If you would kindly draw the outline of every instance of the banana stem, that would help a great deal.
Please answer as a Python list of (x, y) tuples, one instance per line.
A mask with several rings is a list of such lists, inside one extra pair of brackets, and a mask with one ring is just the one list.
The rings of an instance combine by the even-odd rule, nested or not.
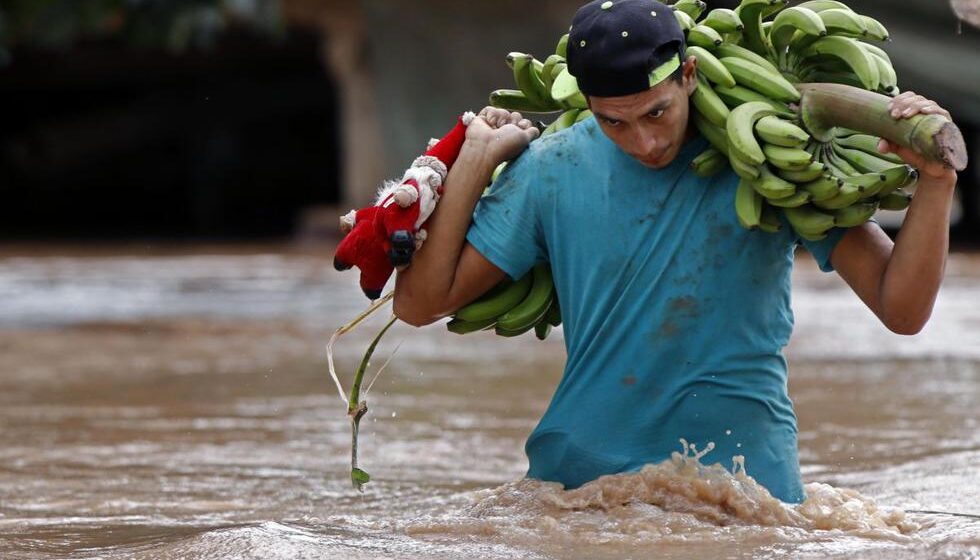
[(358, 491), (362, 491), (362, 487), (370, 478), (367, 473), (358, 468), (357, 462), (359, 423), (368, 410), (366, 401), (360, 401), (360, 389), (365, 372), (376, 347), (382, 337), (398, 318), (392, 314), (392, 317), (372, 341), (362, 359), (356, 372), (348, 401), (348, 414), (351, 418), (352, 439), (351, 444), (351, 476), (353, 485)]
[(802, 95), (800, 103), (800, 115), (809, 132), (818, 140), (828, 143), (833, 135), (833, 128), (839, 126), (872, 134), (913, 149), (930, 159), (942, 162), (946, 166), (962, 171), (966, 166), (968, 157), (962, 133), (952, 121), (940, 115), (917, 115), (907, 119), (894, 119), (887, 108), (890, 97), (858, 88), (841, 84), (821, 83), (802, 83), (796, 85)]

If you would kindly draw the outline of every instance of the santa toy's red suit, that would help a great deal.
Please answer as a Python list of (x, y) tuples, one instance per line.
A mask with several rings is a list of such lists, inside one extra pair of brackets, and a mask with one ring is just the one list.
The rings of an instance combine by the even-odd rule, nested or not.
[(458, 156), (465, 139), (466, 128), (475, 117), (474, 113), (466, 112), (460, 117), (452, 130), (440, 140), (431, 143), (427, 152), (416, 159), (399, 182), (387, 182), (377, 193), (374, 205), (358, 210), (352, 210), (340, 219), (342, 231), (347, 234), (338, 246), (334, 260), (335, 269), (342, 271), (356, 266), (361, 271), (360, 284), (362, 290), (370, 300), (377, 299), (394, 269), (407, 267), (415, 250), (420, 247), (426, 236), (425, 223), (431, 215), (442, 192), (445, 179)]

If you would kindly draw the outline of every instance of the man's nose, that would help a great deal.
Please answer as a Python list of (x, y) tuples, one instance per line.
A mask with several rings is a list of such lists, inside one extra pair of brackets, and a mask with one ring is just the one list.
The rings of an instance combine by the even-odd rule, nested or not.
[(645, 157), (648, 156), (656, 150), (658, 143), (656, 136), (640, 128), (635, 130), (633, 141), (634, 153), (641, 157)]

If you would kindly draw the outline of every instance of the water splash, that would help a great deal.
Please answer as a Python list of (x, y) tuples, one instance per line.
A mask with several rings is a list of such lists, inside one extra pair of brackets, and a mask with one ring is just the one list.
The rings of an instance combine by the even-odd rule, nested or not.
[(496, 536), (530, 545), (540, 532), (547, 532), (551, 542), (571, 546), (616, 542), (625, 545), (692, 539), (698, 540), (706, 534), (717, 534), (720, 528), (753, 539), (762, 538), (783, 541), (815, 541), (825, 538), (820, 533), (831, 530), (851, 536), (902, 542), (914, 541), (918, 525), (906, 519), (903, 510), (878, 506), (874, 500), (854, 490), (817, 483), (806, 484), (807, 499), (801, 504), (788, 504), (776, 499), (746, 472), (744, 455), (733, 456), (731, 472), (718, 463), (706, 465), (701, 460), (715, 448), (710, 442), (701, 450), (681, 439), (682, 452), (673, 452), (671, 458), (658, 464), (648, 464), (637, 472), (603, 476), (574, 490), (564, 490), (560, 484), (526, 479), (474, 493), (472, 505), (447, 516), (416, 521), (403, 528), (414, 536), (451, 533), (478, 536)]

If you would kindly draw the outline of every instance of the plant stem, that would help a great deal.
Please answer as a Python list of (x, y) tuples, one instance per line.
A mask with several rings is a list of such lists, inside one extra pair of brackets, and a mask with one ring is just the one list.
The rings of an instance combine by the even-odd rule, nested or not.
[(921, 114), (908, 118), (895, 118), (891, 116), (888, 105), (890, 98), (884, 95), (842, 84), (820, 83), (795, 84), (803, 96), (800, 102), (800, 115), (808, 130), (815, 139), (825, 142), (830, 141), (834, 127), (840, 126), (882, 137), (890, 141), (913, 149), (927, 157), (960, 171), (967, 167), (967, 153), (962, 134), (954, 123), (941, 115)]

